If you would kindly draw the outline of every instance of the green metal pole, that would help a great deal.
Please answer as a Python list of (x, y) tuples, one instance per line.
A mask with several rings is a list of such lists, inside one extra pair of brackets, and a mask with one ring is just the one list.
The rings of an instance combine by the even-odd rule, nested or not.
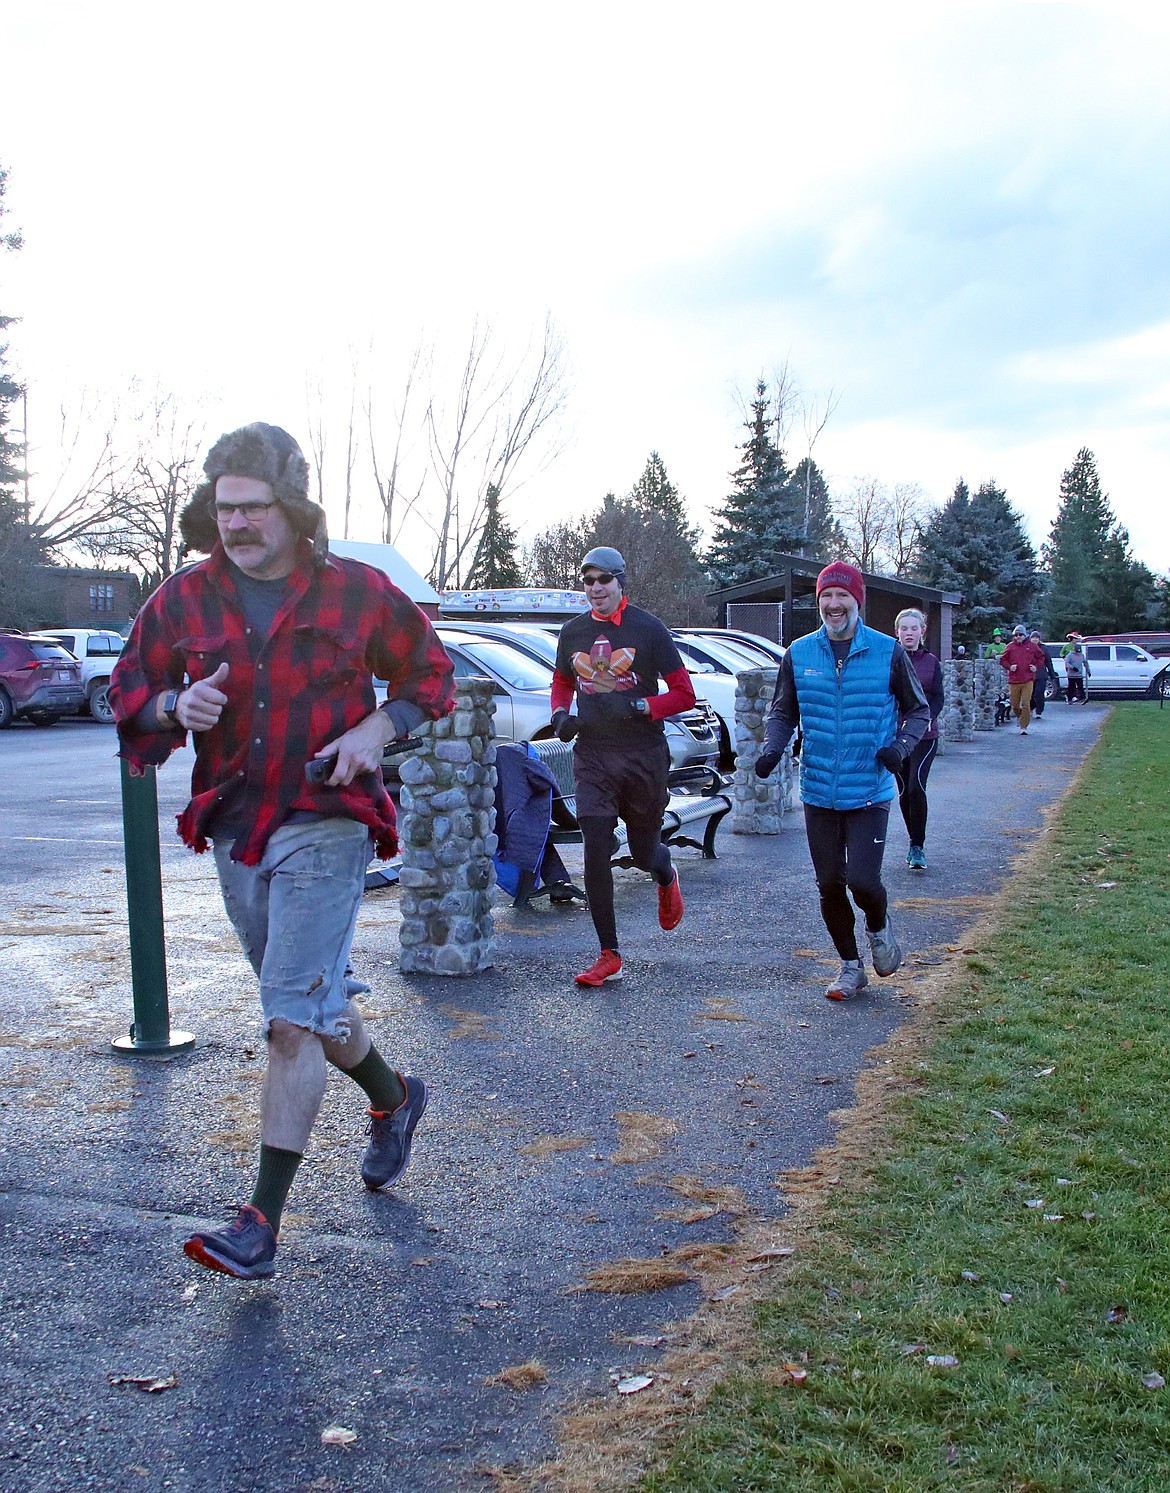
[(163, 918), (156, 770), (149, 766), (140, 778), (131, 776), (128, 763), (123, 759), (120, 766), (134, 1017), (128, 1036), (112, 1040), (118, 1051), (155, 1054), (184, 1050), (194, 1046), (194, 1035), (170, 1029)]

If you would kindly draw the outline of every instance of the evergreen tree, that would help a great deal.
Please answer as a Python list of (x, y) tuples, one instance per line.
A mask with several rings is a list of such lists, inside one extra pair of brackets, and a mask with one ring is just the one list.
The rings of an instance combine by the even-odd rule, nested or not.
[[(33, 567), (45, 563), (47, 558), (41, 538), (31, 523), (20, 488), (24, 478), (22, 446), (11, 438), (10, 429), (13, 408), (22, 397), (23, 388), (6, 370), (7, 341), (0, 343), (0, 626), (22, 629), (36, 622), (38, 583)], [(19, 233), (0, 234), (0, 249), (14, 251), (22, 247)], [(6, 170), (0, 166), (0, 223), (5, 215)], [(0, 313), (0, 338), (17, 319)]]
[(468, 589), (495, 589), (517, 587), (524, 583), (523, 573), (515, 553), (516, 535), (505, 520), (500, 509), (500, 490), (493, 484), (489, 484), (486, 491), (486, 518), (475, 557), (467, 579)]
[(601, 507), (586, 520), (583, 552), (601, 544), (617, 548), (626, 562), (629, 592), (633, 602), (655, 614), (669, 626), (699, 625), (713, 621), (712, 609), (707, 599), (708, 582), (706, 572), (694, 548), (694, 532), (671, 519), (659, 509), (639, 503), (630, 495), (621, 499), (608, 492)]
[(1074, 629), (1083, 633), (1127, 631), (1142, 628), (1154, 597), (1155, 576), (1146, 566), (1133, 559), (1127, 530), (1118, 523), (1101, 485), (1093, 453), (1083, 447), (1061, 478), (1060, 503), (1043, 553), (1050, 573), (1046, 612), (1049, 635), (1059, 639)]
[(1069, 630), (1099, 631), (1096, 617), (1099, 582), (1113, 517), (1101, 488), (1093, 454), (1083, 447), (1061, 478), (1059, 507), (1043, 552), (1050, 578), (1047, 611), (1049, 636), (1062, 638)]
[(793, 470), (791, 481), (793, 487), (799, 495), (803, 510), (804, 541), (798, 552), (805, 558), (816, 559), (827, 563), (841, 553), (844, 543), (844, 536), (834, 515), (830, 494), (823, 475), (815, 460), (805, 456)]
[(733, 490), (716, 516), (719, 523), (706, 561), (717, 586), (726, 587), (775, 573), (779, 566), (778, 556), (798, 551), (804, 542), (804, 490), (794, 483), (785, 463), (784, 453), (774, 444), (769, 413), (771, 403), (764, 380), (757, 382), (756, 398), (751, 405), (751, 416), (743, 423), (749, 435), (740, 447), (744, 458), (732, 476)]
[(1026, 534), (1021, 516), (1013, 509), (1004, 492), (993, 482), (984, 483), (972, 498), (967, 484), (960, 478), (950, 500), (934, 513), (922, 532), (916, 575), (924, 582), (941, 590), (962, 592), (964, 602), (953, 613), (953, 640), (972, 649), (988, 639), (994, 626), (1011, 626), (1026, 619), (1040, 589), (1035, 552)]
[(652, 451), (641, 474), (630, 493), (630, 500), (642, 508), (660, 513), (681, 532), (688, 529), (687, 516), (678, 490), (668, 477), (663, 461), (657, 451)]
[(526, 548), (524, 556), (525, 585), (572, 590), (581, 590), (580, 561), (590, 546), (586, 541), (583, 521), (578, 520), (554, 525), (536, 536)]

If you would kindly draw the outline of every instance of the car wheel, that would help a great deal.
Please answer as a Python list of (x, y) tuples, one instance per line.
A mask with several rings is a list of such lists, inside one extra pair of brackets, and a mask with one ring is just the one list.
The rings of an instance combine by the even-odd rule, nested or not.
[(1049, 679), (1045, 691), (1045, 700), (1054, 700), (1061, 697), (1062, 691), (1059, 683), (1055, 680)]
[(731, 736), (726, 724), (719, 716), (719, 735), (720, 751), (718, 761), (719, 771), (727, 773), (734, 771), (736, 763), (736, 754)]
[(5, 689), (0, 688), (0, 729), (5, 729), (11, 726), (14, 716), (14, 711), (11, 700)]
[(91, 692), (88, 702), (89, 711), (93, 718), (103, 724), (113, 724), (115, 720), (113, 708), (108, 699), (109, 680), (100, 682)]
[(1170, 670), (1166, 670), (1154, 678), (1150, 685), (1147, 693), (1149, 698), (1164, 700), (1170, 698)]
[(28, 712), (28, 718), (34, 726), (43, 728), (55, 725), (60, 718), (57, 713), (38, 710)]

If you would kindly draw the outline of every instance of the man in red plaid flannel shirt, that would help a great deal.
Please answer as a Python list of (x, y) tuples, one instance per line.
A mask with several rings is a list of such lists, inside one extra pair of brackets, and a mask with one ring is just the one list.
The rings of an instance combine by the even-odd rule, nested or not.
[[(279, 427), (256, 423), (219, 438), (205, 461), (206, 478), (180, 517), (188, 547), (211, 555), (169, 578), (142, 608), (110, 684), (123, 755), (136, 771), (161, 763), (193, 733), (196, 755), (190, 802), (178, 821), (181, 837), (198, 852), (212, 845), (228, 914), (258, 977), (269, 1056), (263, 1091), (260, 1164), (252, 1199), (227, 1228), (196, 1232), (183, 1248), (191, 1260), (241, 1279), (273, 1274), (280, 1217), (322, 1100), (329, 1063), (349, 1074), (368, 1095), (371, 1137), (361, 1167), (371, 1190), (396, 1181), (408, 1165), (412, 1135), (428, 1101), (426, 1083), (391, 1069), (371, 1042), (352, 996), (363, 989), (349, 969), (349, 952), (369, 858), (397, 850), (395, 813), (379, 772), (384, 745), (452, 709), (452, 666), (425, 616), (380, 570), (328, 554), (322, 509), (309, 499), (309, 468), (297, 443)], [(373, 676), (388, 680), (387, 703), (375, 709)], [(309, 781), (305, 769), (312, 758), (326, 765), (323, 781)]]

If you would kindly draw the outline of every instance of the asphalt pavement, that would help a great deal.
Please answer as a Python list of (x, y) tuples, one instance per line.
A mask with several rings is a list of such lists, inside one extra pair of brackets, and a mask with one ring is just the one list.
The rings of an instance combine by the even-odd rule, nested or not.
[[(521, 913), (499, 900), (495, 968), (472, 979), (403, 976), (397, 971), (397, 890), (367, 893), (353, 950), (375, 1041), (391, 1063), (426, 1077), (433, 1096), (402, 1185), (380, 1196), (360, 1185), (364, 1096), (335, 1074), (285, 1218), (275, 1278), (245, 1285), (189, 1265), (180, 1249), (191, 1228), (230, 1217), (251, 1192), (263, 1058), (252, 977), (223, 914), (210, 856), (194, 857), (173, 836), (191, 758), (176, 757), (158, 776), (172, 1023), (197, 1035), (194, 1051), (167, 1058), (117, 1057), (109, 1044), (132, 1020), (118, 773), (111, 730), (81, 720), (0, 732), (0, 943), (6, 976), (0, 991), (0, 1174), (1, 1490), (398, 1490), (482, 1488), (487, 1468), (535, 1462), (554, 1453), (550, 1419), (582, 1395), (612, 1393), (610, 1370), (646, 1362), (646, 1347), (625, 1342), (697, 1307), (702, 1290), (694, 1283), (642, 1296), (576, 1290), (595, 1266), (730, 1236), (726, 1213), (683, 1222), (676, 1178), (741, 1188), (752, 1211), (777, 1213), (776, 1178), (827, 1142), (866, 1055), (904, 1020), (917, 973), (938, 963), (1005, 879), (1095, 740), (1104, 707), (1053, 704), (1026, 738), (1008, 727), (949, 748), (933, 767), (927, 873), (905, 869), (906, 835), (894, 810), (886, 875), (909, 960), (904, 971), (847, 1007), (826, 1003), (821, 991), (836, 963), (821, 925), (799, 811), (776, 837), (719, 836), (717, 861), (677, 853), (687, 917), (673, 934), (658, 929), (653, 885), (637, 871), (618, 872), (617, 906), (626, 980), (589, 993), (571, 982), (597, 951), (587, 913), (556, 908)], [(485, 1381), (537, 1359), (548, 1381), (525, 1392)], [(321, 1440), (332, 1426), (354, 1434), (348, 1446)]]

